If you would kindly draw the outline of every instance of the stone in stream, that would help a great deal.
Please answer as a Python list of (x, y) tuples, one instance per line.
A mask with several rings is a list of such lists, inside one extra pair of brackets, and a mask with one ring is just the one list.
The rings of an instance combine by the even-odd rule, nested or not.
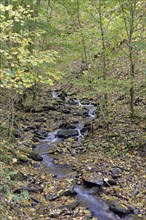
[(74, 189), (77, 194), (78, 199), (80, 203), (83, 207), (87, 207), (95, 218), (99, 220), (117, 220), (121, 219), (119, 217), (114, 214), (116, 213), (111, 212), (109, 209), (109, 205), (102, 200), (102, 199), (97, 196), (91, 195), (89, 190), (82, 187), (78, 185), (76, 185), (75, 189)]
[(67, 93), (63, 91), (59, 94), (58, 93), (58, 97), (62, 100), (65, 101), (66, 97), (67, 97)]
[(92, 195), (97, 195), (99, 192), (99, 187), (98, 186), (94, 186), (96, 187), (92, 187), (89, 191), (89, 194)]
[(33, 151), (29, 153), (28, 156), (30, 158), (36, 161), (42, 161), (43, 160), (42, 156), (41, 156), (35, 152)]
[(144, 220), (144, 218), (143, 217), (139, 217), (139, 216), (132, 214), (127, 215), (124, 219), (127, 220)]
[(83, 174), (82, 178), (85, 184), (85, 185), (89, 186), (93, 186), (97, 185), (100, 186), (104, 185), (104, 179), (102, 174), (100, 173), (99, 173), (88, 171), (86, 173), (86, 170)]
[(86, 109), (81, 109), (77, 110), (74, 114), (74, 115), (81, 116), (87, 116), (88, 118), (88, 110)]
[(108, 202), (110, 209), (111, 210), (115, 213), (122, 216), (122, 215), (126, 215), (131, 213), (132, 211), (127, 207), (123, 207), (119, 202), (114, 200), (115, 201), (110, 201)]
[(73, 129), (62, 129), (58, 130), (58, 131), (56, 135), (56, 137), (63, 138), (68, 138), (74, 136), (78, 136), (78, 131)]
[(34, 141), (32, 142), (40, 142), (40, 139), (38, 137), (34, 136), (32, 140)]
[(35, 135), (34, 136), (39, 138), (40, 139), (45, 139), (43, 138), (47, 137), (48, 133), (46, 131), (36, 130), (34, 131)]
[(70, 99), (65, 103), (72, 105), (78, 105), (78, 104), (77, 100), (76, 100), (72, 98)]
[(59, 128), (66, 129), (76, 129), (76, 125), (75, 124), (63, 123), (62, 123)]
[(62, 196), (71, 196), (75, 194), (74, 190), (75, 184), (76, 186), (76, 181), (72, 178), (63, 178), (59, 179), (55, 179), (54, 181), (47, 183), (50, 185), (46, 188), (47, 190), (45, 197), (47, 201), (48, 200), (52, 201)]

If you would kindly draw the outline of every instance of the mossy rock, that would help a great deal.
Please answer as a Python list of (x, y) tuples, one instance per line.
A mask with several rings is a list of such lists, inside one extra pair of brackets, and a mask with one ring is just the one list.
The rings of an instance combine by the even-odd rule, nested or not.
[(17, 172), (16, 174), (11, 175), (11, 180), (16, 181), (26, 181), (28, 179), (27, 175), (26, 175), (21, 172)]
[(17, 157), (18, 161), (27, 162), (28, 162), (28, 157), (25, 155), (22, 154), (18, 155), (17, 153)]
[(33, 151), (29, 153), (28, 156), (30, 158), (36, 161), (42, 161), (43, 160), (42, 156), (41, 156), (35, 152), (33, 152)]

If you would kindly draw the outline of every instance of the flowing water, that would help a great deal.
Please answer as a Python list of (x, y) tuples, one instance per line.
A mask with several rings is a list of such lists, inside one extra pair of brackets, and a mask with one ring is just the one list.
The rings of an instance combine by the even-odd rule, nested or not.
[(58, 98), (58, 96), (57, 92), (53, 91), (52, 90), (51, 94), (53, 98)]
[(98, 218), (98, 220), (119, 220), (120, 218), (112, 212), (109, 210), (109, 206), (99, 197), (91, 195), (89, 191), (86, 189), (80, 186), (76, 186), (75, 189), (74, 189), (77, 194), (80, 204), (84, 206), (84, 207), (88, 207), (88, 208), (93, 215), (93, 216)]
[(81, 135), (81, 131), (84, 127), (84, 124), (82, 123), (80, 123), (77, 125), (75, 130), (79, 131), (78, 132), (78, 138), (83, 137), (82, 133)]
[[(76, 185), (74, 190), (77, 195), (79, 201), (81, 205), (88, 208), (93, 215), (95, 217), (99, 220), (119, 220), (120, 218), (111, 211), (109, 210), (109, 206), (99, 197), (90, 194), (88, 190), (81, 186)], [(54, 157), (47, 154), (48, 149), (52, 148), (58, 143), (62, 141), (64, 141), (60, 138), (56, 137), (57, 131), (59, 130), (56, 130), (51, 132), (48, 135), (37, 148), (36, 150), (43, 158), (44, 169), (47, 171), (51, 172), (58, 178), (59, 178), (73, 172), (71, 168), (69, 167), (57, 166), (59, 165), (54, 164)], [(79, 106), (86, 108), (88, 111), (88, 116), (93, 120), (96, 116), (96, 106), (92, 104), (82, 104), (79, 100), (75, 100), (75, 103)], [(79, 142), (81, 137), (82, 139), (83, 137), (81, 131), (84, 127), (84, 123), (78, 123), (75, 129), (76, 130), (78, 131), (78, 135), (77, 138)], [(58, 96), (56, 92), (51, 92), (53, 98), (58, 98)]]

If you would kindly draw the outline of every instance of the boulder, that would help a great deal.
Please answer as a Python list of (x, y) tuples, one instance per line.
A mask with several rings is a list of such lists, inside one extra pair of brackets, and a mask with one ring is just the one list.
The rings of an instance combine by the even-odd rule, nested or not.
[(75, 184), (76, 186), (76, 181), (74, 179), (70, 178), (66, 179), (67, 178), (60, 178), (62, 179), (55, 180), (50, 183), (47, 184), (49, 184), (49, 188), (48, 186), (47, 191), (45, 196), (46, 200), (48, 200), (52, 201), (60, 197), (65, 196), (71, 196), (75, 194), (74, 190)]
[(44, 105), (43, 107), (42, 105), (42, 109), (45, 111), (55, 111), (57, 109), (53, 106), (48, 106)]
[(62, 100), (65, 101), (65, 99), (67, 96), (68, 95), (64, 92), (63, 92), (59, 94), (58, 93), (58, 97)]
[(131, 210), (127, 207), (123, 206), (117, 201), (111, 201), (110, 200), (109, 205), (110, 210), (119, 215), (126, 215), (131, 213)]
[(83, 174), (82, 178), (84, 182), (85, 185), (90, 186), (96, 186), (94, 185), (100, 186), (104, 185), (104, 181), (103, 176), (101, 173), (98, 173), (90, 171), (85, 171)]
[(62, 112), (66, 114), (69, 114), (70, 113), (70, 109), (63, 109)]
[(62, 129), (58, 130), (58, 131), (56, 135), (56, 137), (63, 138), (68, 138), (74, 136), (78, 136), (78, 131), (73, 129)]
[(46, 131), (36, 130), (34, 131), (35, 135), (33, 136), (40, 138), (41, 139), (45, 139), (43, 138), (47, 137), (48, 133)]
[(72, 105), (78, 105), (78, 101), (72, 98), (70, 99), (65, 103)]
[(63, 123), (62, 123), (59, 128), (66, 129), (76, 129), (76, 125), (75, 124)]
[(29, 153), (28, 156), (30, 158), (36, 161), (42, 161), (43, 160), (42, 156), (41, 156), (35, 152), (33, 152), (33, 151)]

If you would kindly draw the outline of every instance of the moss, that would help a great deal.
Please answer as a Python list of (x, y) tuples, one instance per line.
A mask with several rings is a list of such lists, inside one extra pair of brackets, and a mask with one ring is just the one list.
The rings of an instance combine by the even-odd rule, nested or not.
[(10, 156), (6, 155), (0, 155), (0, 161), (3, 162), (10, 162), (11, 158)]

